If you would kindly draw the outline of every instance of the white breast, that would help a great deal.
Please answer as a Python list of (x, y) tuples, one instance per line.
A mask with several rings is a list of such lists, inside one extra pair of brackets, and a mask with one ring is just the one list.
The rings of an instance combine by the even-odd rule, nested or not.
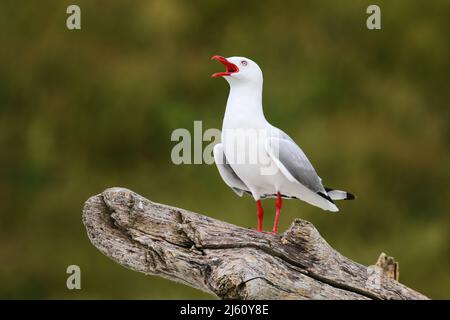
[(280, 183), (286, 179), (282, 176), (280, 172), (272, 161), (265, 149), (265, 145), (267, 133), (265, 127), (255, 126), (247, 127), (245, 130), (238, 126), (234, 127), (228, 127), (222, 131), (222, 143), (224, 147), (224, 152), (233, 170), (252, 192), (254, 195), (275, 194), (278, 190)]

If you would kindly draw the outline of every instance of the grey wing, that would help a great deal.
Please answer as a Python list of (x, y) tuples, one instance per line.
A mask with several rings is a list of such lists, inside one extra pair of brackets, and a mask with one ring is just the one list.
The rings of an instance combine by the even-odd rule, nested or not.
[(298, 182), (315, 192), (320, 192), (326, 194), (325, 190), (320, 179), (312, 165), (300, 147), (284, 132), (274, 127), (273, 134), (267, 138), (266, 146), (266, 150), (279, 169), (289, 180)]
[(223, 151), (223, 145), (220, 143), (215, 145), (213, 150), (214, 158), (216, 165), (221, 176), (224, 181), (237, 195), (242, 196), (246, 192), (250, 192), (248, 188), (245, 184), (237, 175), (233, 170), (229, 164)]

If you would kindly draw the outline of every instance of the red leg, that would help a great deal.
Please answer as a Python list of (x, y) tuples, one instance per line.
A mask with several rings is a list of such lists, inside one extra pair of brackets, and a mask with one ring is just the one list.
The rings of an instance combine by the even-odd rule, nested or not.
[(262, 232), (263, 226), (263, 218), (264, 212), (261, 204), (261, 200), (257, 200), (259, 201), (256, 201), (257, 206), (257, 210), (258, 222), (257, 231)]
[(278, 231), (279, 216), (281, 211), (282, 204), (282, 200), (280, 192), (277, 193), (276, 208), (276, 213), (274, 222), (273, 231), (272, 232), (276, 234)]

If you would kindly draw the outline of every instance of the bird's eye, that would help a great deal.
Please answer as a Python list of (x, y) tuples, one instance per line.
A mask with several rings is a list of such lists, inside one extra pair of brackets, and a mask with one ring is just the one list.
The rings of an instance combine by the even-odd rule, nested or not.
[(247, 61), (243, 60), (241, 61), (241, 65), (246, 66), (247, 66)]

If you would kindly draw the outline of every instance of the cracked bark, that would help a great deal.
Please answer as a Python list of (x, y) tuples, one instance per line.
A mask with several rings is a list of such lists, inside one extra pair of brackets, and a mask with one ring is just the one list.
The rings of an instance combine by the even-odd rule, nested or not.
[(90, 240), (102, 253), (129, 269), (147, 274), (160, 276), (204, 291), (223, 299), (428, 299), (424, 296), (398, 282), (398, 265), (392, 258), (382, 254), (376, 265), (367, 267), (346, 258), (331, 247), (320, 235), (315, 227), (307, 221), (296, 219), (285, 233), (278, 235), (263, 233), (233, 225), (182, 209), (152, 202), (129, 190), (122, 188), (111, 188), (87, 200), (83, 210), (83, 220)]

